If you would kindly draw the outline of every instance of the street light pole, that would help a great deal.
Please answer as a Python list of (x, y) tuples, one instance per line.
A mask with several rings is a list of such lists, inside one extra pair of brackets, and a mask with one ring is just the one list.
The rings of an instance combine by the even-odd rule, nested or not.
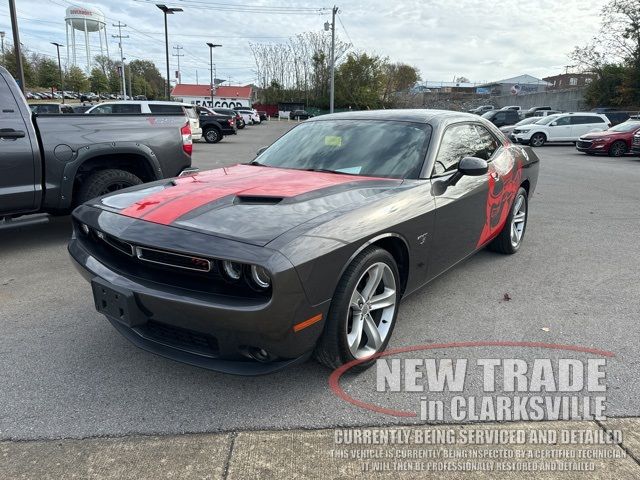
[(215, 87), (214, 83), (213, 66), (213, 49), (219, 47), (223, 46), (219, 44), (214, 44), (210, 42), (206, 42), (210, 50), (210, 91), (211, 103), (210, 107), (213, 107), (214, 97), (214, 87)]
[(170, 99), (170, 76), (169, 53), (169, 45), (168, 35), (167, 14), (173, 14), (176, 12), (181, 12), (184, 10), (181, 8), (176, 8), (168, 7), (162, 4), (156, 4), (156, 7), (160, 9), (164, 14), (165, 41), (166, 65), (166, 75), (165, 94), (166, 100)]
[(56, 42), (51, 42), (51, 44), (55, 45), (57, 49), (57, 54), (59, 71), (60, 79), (60, 89), (62, 92), (62, 102), (64, 105), (65, 101), (64, 88), (64, 83), (62, 70), (61, 65), (60, 51), (60, 47), (65, 46), (61, 44)]
[(5, 63), (5, 55), (4, 44), (5, 32), (0, 30), (1, 53), (2, 51), (2, 64), (4, 67)]
[(21, 51), (21, 45), (19, 35), (15, 2), (15, 0), (9, 0), (10, 13), (14, 44), (14, 50), (16, 62), (16, 73), (20, 89), (24, 94), (25, 88), (25, 81), (24, 74)]

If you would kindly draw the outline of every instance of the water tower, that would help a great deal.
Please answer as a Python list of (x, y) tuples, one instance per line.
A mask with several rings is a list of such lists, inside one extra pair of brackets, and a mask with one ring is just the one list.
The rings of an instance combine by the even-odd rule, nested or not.
[[(106, 48), (106, 55), (109, 56), (108, 45), (108, 41), (104, 14), (100, 11), (94, 8), (87, 8), (75, 6), (67, 7), (65, 19), (67, 44), (67, 59), (73, 65), (77, 65), (76, 30), (84, 32), (84, 45), (86, 53), (86, 72), (90, 73), (92, 61), (91, 53), (90, 34), (94, 34), (97, 32), (100, 42), (100, 55), (104, 55)], [(71, 42), (70, 39), (70, 29), (71, 31)]]

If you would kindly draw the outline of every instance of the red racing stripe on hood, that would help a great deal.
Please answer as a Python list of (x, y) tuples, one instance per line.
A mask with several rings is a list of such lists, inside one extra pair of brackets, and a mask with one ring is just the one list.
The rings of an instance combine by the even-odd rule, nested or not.
[(232, 167), (213, 170), (175, 179), (174, 184), (164, 190), (150, 195), (122, 210), (120, 214), (152, 222), (168, 225), (187, 213), (229, 195), (268, 196), (288, 198), (320, 189), (342, 184), (370, 180), (383, 180), (378, 178), (305, 171), (244, 165), (237, 165)]

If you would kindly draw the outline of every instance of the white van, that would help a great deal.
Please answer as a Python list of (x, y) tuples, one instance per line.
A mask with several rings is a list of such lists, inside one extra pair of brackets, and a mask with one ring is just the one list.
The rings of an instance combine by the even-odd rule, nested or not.
[(202, 139), (202, 130), (200, 127), (199, 118), (194, 105), (187, 103), (167, 101), (142, 101), (128, 100), (126, 101), (111, 101), (103, 102), (92, 107), (85, 112), (85, 114), (123, 114), (134, 113), (157, 114), (169, 114), (180, 113), (185, 114), (190, 125), (193, 141)]

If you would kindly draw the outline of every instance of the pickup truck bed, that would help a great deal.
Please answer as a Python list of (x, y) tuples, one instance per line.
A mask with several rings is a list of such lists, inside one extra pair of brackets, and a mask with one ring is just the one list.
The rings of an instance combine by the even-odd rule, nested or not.
[(38, 212), (58, 213), (68, 211), (74, 206), (100, 194), (141, 183), (177, 176), (181, 171), (191, 166), (191, 138), (186, 117), (181, 115), (126, 114), (118, 115), (53, 114), (33, 115), (13, 78), (4, 68), (0, 67), (0, 212), (0, 218)]

